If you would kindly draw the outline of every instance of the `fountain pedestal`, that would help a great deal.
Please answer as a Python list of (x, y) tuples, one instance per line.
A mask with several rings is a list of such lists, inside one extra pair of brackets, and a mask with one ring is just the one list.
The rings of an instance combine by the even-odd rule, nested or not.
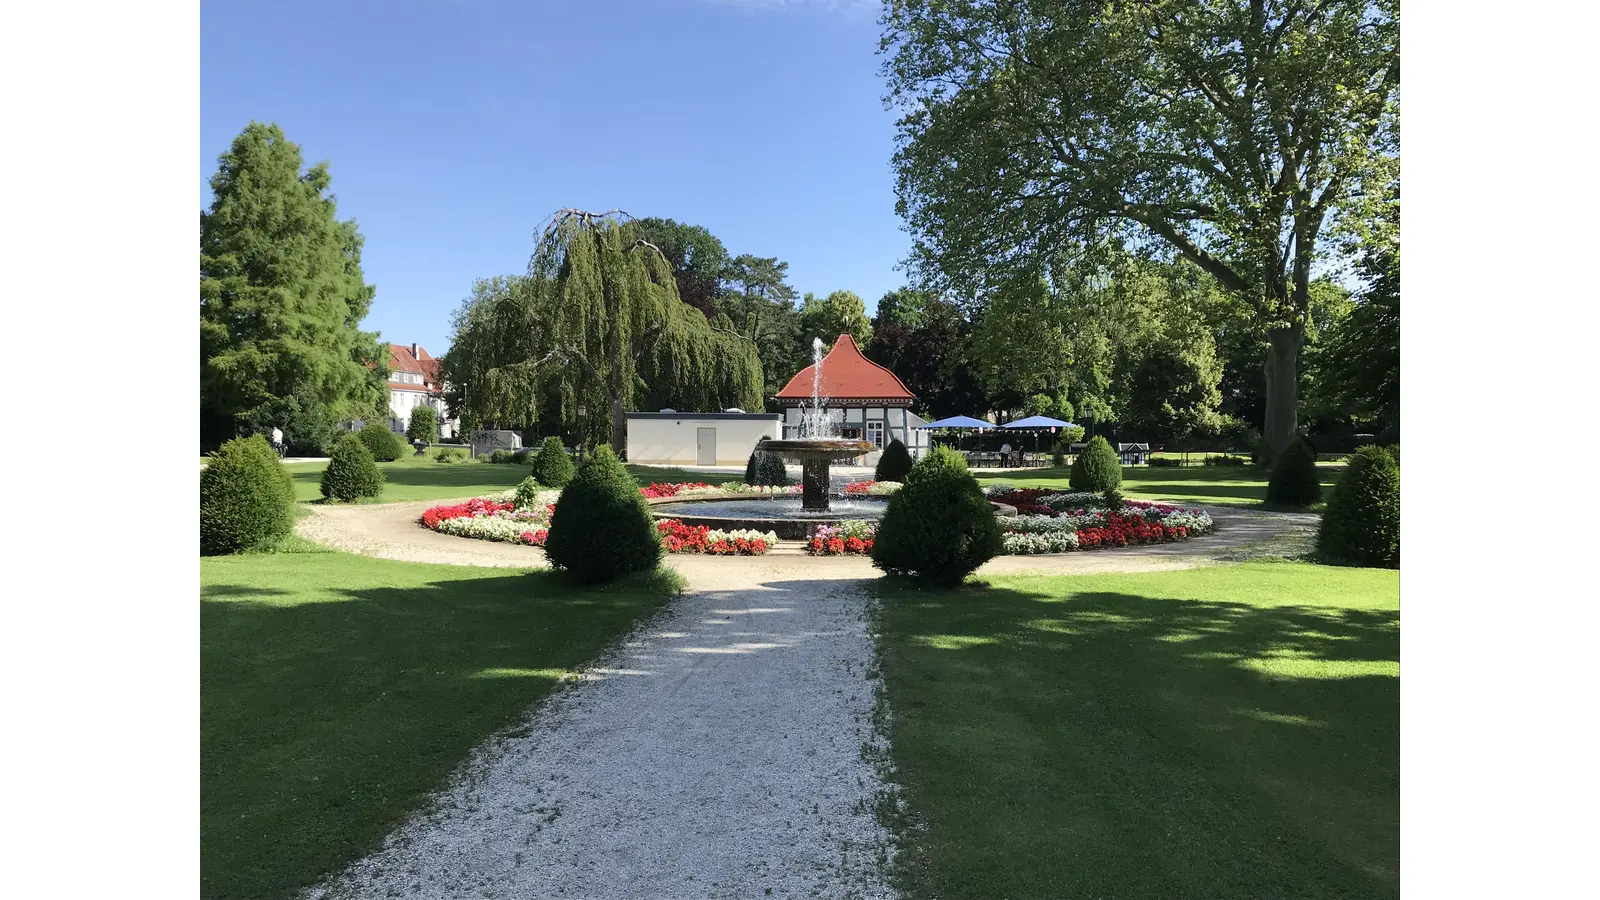
[(761, 451), (775, 454), (788, 461), (801, 463), (802, 469), (802, 509), (810, 511), (825, 511), (830, 508), (829, 497), (830, 478), (829, 467), (832, 461), (854, 458), (875, 449), (875, 445), (867, 441), (830, 439), (793, 439), (789, 440), (768, 440), (760, 445)]

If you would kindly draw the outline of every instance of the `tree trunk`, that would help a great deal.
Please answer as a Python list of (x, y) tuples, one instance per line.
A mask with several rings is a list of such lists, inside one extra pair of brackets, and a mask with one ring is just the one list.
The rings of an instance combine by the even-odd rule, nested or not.
[(1298, 377), (1297, 363), (1304, 332), (1300, 326), (1276, 328), (1268, 331), (1269, 345), (1264, 368), (1265, 382), (1265, 418), (1262, 437), (1264, 453), (1262, 463), (1268, 464), (1295, 439), (1297, 428)]
[(611, 442), (614, 453), (621, 459), (626, 459), (627, 453), (627, 436), (625, 410), (624, 404), (620, 396), (616, 396), (611, 399)]

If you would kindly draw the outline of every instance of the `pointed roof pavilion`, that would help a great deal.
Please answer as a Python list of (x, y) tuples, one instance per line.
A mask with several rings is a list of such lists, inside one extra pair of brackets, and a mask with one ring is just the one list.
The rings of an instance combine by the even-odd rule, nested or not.
[[(908, 407), (916, 398), (892, 371), (866, 358), (850, 334), (842, 334), (822, 361), (822, 380), (821, 391), (830, 406), (873, 406)], [(782, 405), (790, 406), (811, 401), (815, 365), (806, 367), (796, 374), (775, 397)]]

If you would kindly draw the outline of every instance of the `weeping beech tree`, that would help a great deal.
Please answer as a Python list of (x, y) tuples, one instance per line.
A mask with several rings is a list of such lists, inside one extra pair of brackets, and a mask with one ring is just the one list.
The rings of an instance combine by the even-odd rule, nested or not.
[(525, 278), (506, 279), (487, 292), (482, 304), (471, 302), (459, 315), (447, 373), (466, 378), (462, 404), (475, 422), (529, 422), (538, 417), (540, 403), (556, 403), (563, 427), (585, 435), (608, 431), (613, 448), (626, 448), (626, 411), (646, 401), (689, 409), (753, 408), (762, 405), (762, 368), (751, 342), (718, 328), (680, 298), (669, 263), (658, 248), (641, 238), (636, 221), (618, 209), (598, 214), (567, 208), (552, 216), (539, 238)]

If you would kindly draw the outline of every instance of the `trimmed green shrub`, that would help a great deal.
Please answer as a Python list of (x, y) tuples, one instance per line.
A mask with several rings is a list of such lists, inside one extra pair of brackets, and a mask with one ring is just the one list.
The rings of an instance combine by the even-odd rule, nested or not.
[(470, 451), (463, 448), (445, 448), (437, 451), (434, 457), (435, 461), (442, 463), (463, 463), (471, 461)]
[(1064, 466), (1067, 452), (1067, 448), (1063, 441), (1058, 441), (1052, 445), (1051, 451), (1052, 466), (1058, 468)]
[(1119, 512), (1123, 510), (1125, 505), (1123, 494), (1117, 489), (1111, 489), (1103, 492), (1103, 500), (1106, 507), (1109, 511), (1115, 512)]
[(1147, 466), (1152, 467), (1181, 467), (1185, 464), (1181, 458), (1167, 457), (1157, 457), (1151, 456), (1146, 459)]
[(532, 475), (543, 485), (554, 488), (565, 487), (574, 478), (574, 466), (559, 438), (552, 436), (546, 439), (534, 460), (532, 466)]
[(769, 438), (763, 437), (758, 440), (748, 459), (743, 480), (746, 485), (761, 485), (760, 477), (762, 456), (766, 455), (759, 449)]
[(936, 585), (953, 586), (1002, 550), (1002, 532), (993, 510), (959, 453), (941, 446), (917, 463), (905, 477), (903, 489), (893, 495), (879, 527), (871, 553), (874, 565), (891, 574), (914, 577)]
[(1368, 446), (1355, 453), (1332, 490), (1320, 526), (1317, 541), (1318, 554), (1329, 560), (1378, 567), (1398, 568), (1400, 551), (1400, 469), (1395, 457), (1385, 448)]
[(374, 461), (387, 462), (398, 460), (408, 449), (402, 439), (391, 431), (382, 423), (375, 419), (370, 421), (360, 430), (359, 436)]
[(1120, 487), (1122, 477), (1120, 459), (1114, 449), (1103, 436), (1097, 435), (1090, 439), (1073, 464), (1068, 482), (1072, 490), (1100, 493)]
[(913, 466), (913, 460), (902, 441), (896, 438), (885, 448), (875, 468), (874, 481), (903, 482)]
[(321, 494), (324, 498), (347, 502), (353, 502), (363, 497), (375, 497), (381, 494), (384, 477), (382, 471), (378, 469), (362, 435), (347, 434), (337, 442), (329, 463), (323, 474), (320, 485)]
[(1271, 466), (1266, 493), (1266, 502), (1274, 504), (1302, 507), (1314, 505), (1321, 498), (1321, 488), (1318, 476), (1314, 451), (1309, 443), (1301, 439), (1293, 442), (1285, 448)]
[(1244, 467), (1251, 465), (1252, 461), (1248, 458), (1234, 455), (1207, 456), (1204, 461), (1205, 466)]
[(437, 440), (439, 428), (437, 413), (431, 406), (420, 406), (412, 409), (406, 432), (406, 440), (413, 443), (420, 441), (427, 443), (431, 443)]
[(791, 482), (783, 457), (770, 453), (762, 453), (759, 464), (758, 483), (769, 486), (782, 487), (790, 486)]
[(552, 565), (567, 572), (580, 583), (597, 583), (658, 566), (663, 550), (651, 511), (636, 483), (608, 445), (598, 446), (564, 489), (552, 516), (545, 551)]
[(544, 489), (534, 477), (530, 475), (521, 481), (515, 490), (515, 504), (518, 509), (526, 509), (534, 506), (538, 493)]
[(292, 484), (286, 493), (287, 475), (273, 450), (263, 437), (257, 435), (228, 441), (211, 454), (207, 466), (200, 472), (200, 533), (201, 553), (208, 555), (223, 554), (267, 547), (282, 539), (292, 528)]
[(492, 464), (512, 464), (516, 462), (517, 451), (513, 451), (508, 449), (495, 449), (487, 456), (487, 461)]

